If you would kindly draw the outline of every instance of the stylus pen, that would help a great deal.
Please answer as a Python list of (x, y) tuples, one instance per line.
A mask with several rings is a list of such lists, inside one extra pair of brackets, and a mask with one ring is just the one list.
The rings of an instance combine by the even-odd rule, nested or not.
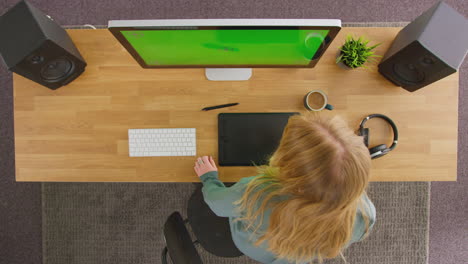
[(226, 104), (214, 106), (208, 107), (203, 108), (202, 111), (207, 111), (221, 108), (233, 106), (240, 104), (238, 103), (229, 103), (231, 104)]

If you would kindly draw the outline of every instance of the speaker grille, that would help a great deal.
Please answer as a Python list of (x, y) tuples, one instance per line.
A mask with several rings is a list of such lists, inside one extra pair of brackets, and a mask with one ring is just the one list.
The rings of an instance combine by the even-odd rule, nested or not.
[(40, 72), (40, 76), (44, 81), (49, 82), (59, 82), (66, 78), (72, 73), (74, 69), (74, 65), (73, 61), (70, 60), (65, 58), (59, 58), (45, 63)]
[(419, 69), (418, 68), (418, 67), (411, 63), (398, 63), (393, 65), (393, 70), (395, 75), (402, 81), (406, 83), (413, 84), (417, 84), (423, 82), (425, 79), (425, 75), (423, 71)]

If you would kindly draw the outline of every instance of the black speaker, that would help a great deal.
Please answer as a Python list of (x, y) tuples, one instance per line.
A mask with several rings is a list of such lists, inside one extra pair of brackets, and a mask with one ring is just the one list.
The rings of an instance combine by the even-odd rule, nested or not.
[(21, 75), (51, 89), (56, 89), (67, 84), (77, 78), (85, 69), (86, 63), (68, 35), (66, 31), (62, 28), (49, 17), (25, 1), (21, 1), (0, 17), (0, 54), (9, 70)]
[(409, 24), (399, 32), (388, 51), (386, 53), (378, 67), (380, 73), (395, 84), (402, 87), (407, 90), (412, 92), (456, 72), (459, 68), (463, 61), (468, 49), (468, 20), (449, 6), (443, 2), (439, 2)]

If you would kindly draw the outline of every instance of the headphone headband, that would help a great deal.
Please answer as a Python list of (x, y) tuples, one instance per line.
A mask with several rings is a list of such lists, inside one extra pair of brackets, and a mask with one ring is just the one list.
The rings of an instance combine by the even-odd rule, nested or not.
[(369, 119), (376, 118), (380, 118), (384, 120), (392, 127), (394, 139), (392, 144), (389, 148), (389, 150), (393, 150), (396, 146), (398, 142), (398, 130), (394, 122), (388, 117), (384, 115), (380, 114), (371, 114), (362, 120), (360, 125), (360, 129), (362, 129), (364, 125)]

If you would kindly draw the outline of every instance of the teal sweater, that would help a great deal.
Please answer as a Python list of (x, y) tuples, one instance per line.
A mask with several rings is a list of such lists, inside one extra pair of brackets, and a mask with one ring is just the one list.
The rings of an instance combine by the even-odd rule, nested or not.
[[(205, 201), (216, 215), (223, 217), (229, 217), (229, 221), (233, 240), (238, 249), (247, 256), (262, 263), (283, 264), (290, 264), (286, 260), (276, 258), (274, 254), (267, 250), (266, 242), (258, 247), (253, 244), (255, 237), (252, 241), (252, 234), (246, 230), (242, 221), (233, 221), (241, 215), (236, 208), (234, 202), (239, 200), (245, 191), (247, 185), (255, 176), (246, 178), (242, 178), (239, 182), (228, 188), (219, 180), (217, 172), (213, 171), (205, 174), (200, 177), (203, 184), (203, 193)], [(347, 245), (359, 241), (363, 238), (365, 230), (365, 222), (360, 212), (358, 211), (351, 240)], [(370, 217), (370, 229), (375, 221), (376, 212), (373, 204), (365, 195), (365, 199), (368, 203), (371, 212), (367, 212)], [(266, 210), (264, 214), (264, 220), (259, 230), (261, 232), (266, 230), (268, 226), (271, 210)]]

